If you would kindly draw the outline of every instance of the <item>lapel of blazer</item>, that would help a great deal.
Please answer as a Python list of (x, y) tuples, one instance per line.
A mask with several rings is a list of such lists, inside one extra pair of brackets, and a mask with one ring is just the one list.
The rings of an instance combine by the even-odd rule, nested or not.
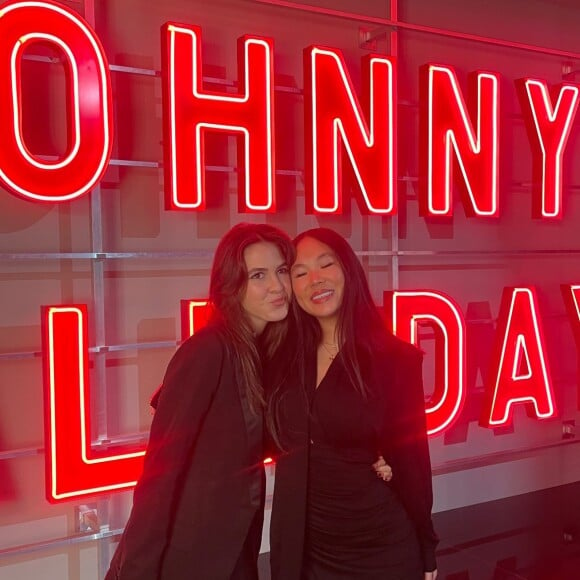
[(248, 448), (248, 456), (256, 469), (254, 470), (256, 476), (251, 478), (250, 491), (250, 500), (252, 505), (258, 507), (262, 505), (263, 501), (262, 484), (263, 464), (263, 415), (261, 411), (257, 414), (252, 412), (244, 383), (239, 377), (237, 372), (235, 372), (236, 383), (242, 411), (246, 432)]

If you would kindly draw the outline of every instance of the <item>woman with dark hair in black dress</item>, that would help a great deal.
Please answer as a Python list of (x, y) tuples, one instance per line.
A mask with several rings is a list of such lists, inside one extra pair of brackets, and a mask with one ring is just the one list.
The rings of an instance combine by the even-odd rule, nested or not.
[[(297, 339), (279, 360), (269, 366), (267, 383), (271, 385), (268, 420), (271, 433), (283, 453), (277, 459), (271, 527), (271, 564), (273, 580), (436, 580), (435, 547), (438, 541), (431, 522), (432, 495), (430, 458), (427, 441), (420, 350), (389, 333), (373, 302), (362, 267), (349, 244), (333, 230), (319, 228), (302, 233), (294, 240), (297, 255), (291, 270), (295, 329), (288, 335)], [(379, 454), (383, 456), (394, 472), (391, 484), (383, 482), (369, 466)]]

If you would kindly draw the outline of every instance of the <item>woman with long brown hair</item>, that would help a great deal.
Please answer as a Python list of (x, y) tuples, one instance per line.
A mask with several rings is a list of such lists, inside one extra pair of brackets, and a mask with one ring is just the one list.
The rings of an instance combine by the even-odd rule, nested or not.
[[(273, 580), (436, 580), (435, 547), (438, 541), (431, 522), (432, 490), (421, 372), (422, 355), (417, 348), (394, 337), (387, 329), (373, 301), (362, 265), (345, 239), (331, 229), (319, 228), (304, 232), (295, 239), (296, 257), (291, 269), (295, 329), (289, 334), (288, 349), (269, 366), (268, 381), (273, 384), (267, 423), (282, 452), (277, 460), (271, 526), (271, 567)], [(381, 481), (368, 466), (381, 454), (394, 471), (391, 483)]]
[(286, 321), (291, 293), (289, 267), (293, 259), (293, 248), (287, 234), (267, 224), (238, 224), (223, 236), (216, 250), (210, 278), (210, 299), (214, 314), (209, 324), (182, 344), (169, 364), (158, 396), (142, 475), (135, 490), (132, 512), (105, 580), (176, 580), (198, 578), (205, 580), (256, 580), (263, 514), (265, 478), (263, 466), (263, 418), (264, 396), (261, 379), (261, 363), (257, 340), (263, 352), (271, 353), (280, 345), (286, 334)]

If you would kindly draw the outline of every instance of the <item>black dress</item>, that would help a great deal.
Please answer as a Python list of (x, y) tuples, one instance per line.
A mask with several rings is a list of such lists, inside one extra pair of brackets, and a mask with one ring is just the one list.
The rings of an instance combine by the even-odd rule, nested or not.
[(415, 529), (401, 502), (389, 484), (378, 478), (372, 466), (379, 453), (379, 443), (377, 439), (378, 407), (372, 397), (365, 401), (351, 386), (339, 355), (332, 363), (318, 389), (310, 388), (310, 442), (305, 549), (304, 553), (303, 578), (307, 580), (363, 579), (368, 580), (421, 580), (423, 576), (422, 559)]
[[(422, 372), (422, 354), (414, 347), (392, 336), (380, 352), (357, 351), (361, 374), (371, 393), (366, 401), (358, 395), (349, 380), (340, 356), (334, 360), (319, 387), (315, 390), (316, 370), (316, 352), (307, 357), (303, 371), (296, 365), (273, 364), (266, 371), (265, 384), (279, 385), (278, 423), (283, 451), (276, 457), (276, 471), (270, 531), (270, 559), (272, 580), (422, 580), (424, 571), (436, 570), (435, 550), (438, 540), (431, 521), (432, 497), (431, 470), (426, 432)], [(394, 471), (390, 484), (377, 477), (371, 465), (382, 455)]]

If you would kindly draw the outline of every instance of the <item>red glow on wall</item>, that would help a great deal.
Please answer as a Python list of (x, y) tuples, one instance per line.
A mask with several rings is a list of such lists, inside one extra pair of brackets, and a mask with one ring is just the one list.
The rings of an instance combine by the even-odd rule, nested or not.
[[(0, 85), (0, 180), (11, 192), (26, 199), (44, 202), (56, 202), (72, 200), (86, 193), (98, 183), (107, 168), (112, 148), (111, 88), (107, 60), (99, 40), (92, 29), (78, 14), (59, 4), (46, 2), (12, 1), (0, 7), (0, 77), (4, 80)], [(69, 107), (68, 116), (68, 144), (65, 156), (57, 161), (47, 161), (31, 153), (27, 147), (22, 134), (22, 84), (21, 63), (25, 50), (37, 43), (47, 43), (57, 48), (64, 57)]]
[(525, 403), (529, 416), (544, 419), (557, 415), (555, 404), (550, 373), (546, 356), (541, 322), (538, 315), (537, 299), (533, 286), (521, 288), (505, 288), (502, 297), (496, 332), (496, 341), (489, 374), (490, 384), (486, 385), (486, 392), (480, 422), (481, 426), (490, 427), (502, 425), (511, 422), (514, 404)]
[(562, 218), (562, 182), (563, 156), (578, 106), (579, 86), (570, 84), (561, 84), (554, 88), (551, 95), (545, 81), (530, 79), (519, 79), (516, 83), (533, 155), (533, 170), (534, 186), (532, 202), (532, 215), (537, 218)]
[(385, 293), (385, 305), (391, 309), (391, 318), (393, 333), (400, 338), (419, 347), (419, 324), (428, 324), (435, 333), (436, 356), (435, 363), (435, 383), (432, 397), (426, 410), (428, 435), (434, 435), (440, 433), (450, 426), (460, 413), (465, 401), (465, 324), (463, 316), (459, 308), (451, 298), (442, 293), (433, 291), (397, 291)]
[(395, 87), (395, 64), (393, 59), (383, 56), (369, 55), (362, 60), (363, 108), (359, 103), (341, 52), (337, 49), (313, 46), (304, 50), (305, 122), (306, 210), (311, 213), (342, 213), (343, 205), (342, 166), (343, 160), (348, 158), (353, 171), (358, 190), (363, 197), (359, 205), (363, 213), (390, 215), (396, 213), (396, 163), (395, 159), (396, 107), (394, 103)]
[(250, 36), (241, 37), (238, 42), (238, 65), (239, 75), (238, 94), (204, 91), (202, 87), (201, 33), (199, 27), (168, 23), (162, 28), (164, 89), (164, 121), (166, 140), (165, 153), (166, 209), (185, 210), (203, 210), (206, 204), (204, 146), (204, 134), (209, 131), (238, 134), (238, 189), (240, 193), (239, 211), (262, 212), (275, 210), (274, 160), (273, 47), (272, 39)]
[(495, 217), (498, 213), (499, 178), (498, 174), (499, 148), (499, 79), (496, 73), (482, 72), (471, 73), (468, 78), (468, 107), (466, 105), (454, 70), (448, 66), (429, 64), (420, 68), (420, 138), (421, 142), (420, 159), (421, 168), (419, 178), (420, 210), (422, 215), (439, 216), (451, 216), (453, 212), (452, 196), (454, 169), (454, 160), (459, 179), (465, 211), (468, 216)]
[(66, 306), (47, 306), (42, 308), (44, 387), (45, 399), (46, 475), (47, 497), (50, 503), (81, 496), (108, 492), (134, 486), (142, 470), (144, 450), (140, 450), (105, 456), (97, 453), (91, 448), (90, 395), (88, 368), (88, 345), (87, 314), (86, 305), (70, 305)]
[(190, 299), (186, 300), (181, 300), (181, 340), (184, 341), (207, 324), (212, 314), (212, 308), (207, 299)]

